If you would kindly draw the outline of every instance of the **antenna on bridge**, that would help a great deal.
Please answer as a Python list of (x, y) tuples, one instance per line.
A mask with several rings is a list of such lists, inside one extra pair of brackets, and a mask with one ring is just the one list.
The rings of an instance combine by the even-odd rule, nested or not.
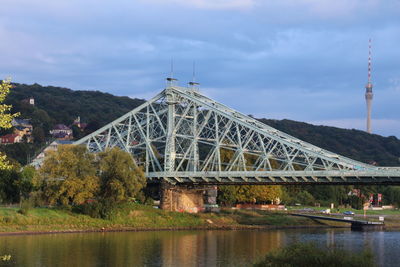
[(177, 79), (173, 78), (173, 58), (171, 58), (171, 66), (170, 77), (168, 77), (166, 78), (167, 82), (167, 87), (171, 87), (175, 85), (177, 85), (177, 81), (178, 81)]
[(192, 89), (194, 91), (198, 91), (199, 89), (199, 87), (200, 83), (196, 82), (195, 81), (195, 61), (193, 61), (193, 66), (192, 77), (192, 81), (188, 83), (190, 89)]

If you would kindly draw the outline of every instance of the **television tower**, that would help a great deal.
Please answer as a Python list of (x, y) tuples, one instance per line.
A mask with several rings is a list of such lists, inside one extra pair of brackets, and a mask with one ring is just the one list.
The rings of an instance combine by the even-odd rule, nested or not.
[(373, 94), (372, 90), (373, 86), (371, 82), (371, 39), (369, 39), (369, 48), (368, 67), (368, 81), (365, 87), (366, 89), (365, 97), (367, 106), (367, 132), (369, 133), (373, 132), (371, 130), (371, 112), (372, 104)]

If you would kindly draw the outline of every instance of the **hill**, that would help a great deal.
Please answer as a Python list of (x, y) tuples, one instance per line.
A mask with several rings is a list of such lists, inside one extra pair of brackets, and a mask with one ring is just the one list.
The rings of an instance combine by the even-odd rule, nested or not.
[[(23, 164), (25, 164), (29, 155), (33, 155), (35, 150), (40, 149), (49, 138), (49, 131), (55, 124), (60, 123), (70, 125), (76, 117), (80, 116), (83, 121), (89, 123), (85, 135), (126, 113), (144, 102), (142, 99), (115, 96), (110, 94), (97, 91), (74, 91), (70, 89), (50, 86), (15, 84), (6, 102), (13, 105), (13, 111), (21, 113), (21, 118), (30, 118), (34, 128), (35, 143), (31, 145), (25, 144), (20, 144), (1, 146), (0, 149)], [(356, 130), (351, 130), (325, 126), (317, 126), (305, 123), (288, 120), (259, 119), (263, 122), (275, 128), (308, 142), (336, 153), (369, 163), (375, 162), (379, 165), (386, 166), (400, 166), (400, 140), (393, 136), (385, 137)], [(21, 101), (32, 96), (35, 100), (35, 107)]]
[(400, 166), (400, 140), (394, 136), (385, 137), (375, 134), (370, 134), (366, 132), (354, 129), (343, 129), (335, 127), (325, 126), (318, 126), (306, 123), (289, 120), (275, 120), (261, 119), (259, 120), (273, 127), (312, 144), (350, 158), (367, 163), (376, 163), (381, 166)]

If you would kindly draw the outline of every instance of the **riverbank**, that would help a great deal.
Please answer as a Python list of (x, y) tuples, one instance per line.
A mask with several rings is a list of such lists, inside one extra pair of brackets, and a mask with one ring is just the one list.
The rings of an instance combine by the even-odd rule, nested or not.
[(117, 208), (111, 217), (107, 219), (93, 218), (87, 215), (75, 213), (71, 211), (52, 208), (33, 208), (26, 214), (20, 214), (18, 208), (8, 208), (4, 207), (0, 208), (0, 234), (18, 234), (59, 233), (107, 231), (135, 231), (158, 230), (189, 230), (212, 229), (267, 229), (290, 228), (333, 227), (346, 227), (347, 225), (342, 223), (326, 222), (322, 222), (306, 218), (292, 216), (284, 212), (253, 211), (247, 210), (223, 210), (219, 213), (208, 213), (192, 214), (176, 212), (172, 212), (156, 209), (150, 206), (129, 203)]

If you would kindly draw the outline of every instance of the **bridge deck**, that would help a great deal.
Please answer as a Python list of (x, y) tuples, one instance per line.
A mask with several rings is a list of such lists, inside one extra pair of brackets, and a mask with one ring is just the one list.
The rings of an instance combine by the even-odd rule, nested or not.
[(386, 169), (355, 171), (268, 171), (223, 171), (219, 172), (213, 171), (191, 172), (152, 172), (146, 173), (147, 178), (151, 181), (165, 180), (173, 184), (177, 183), (212, 184), (268, 184), (272, 185), (277, 184), (330, 184), (343, 185), (347, 184), (392, 185), (400, 185), (400, 171), (396, 168), (386, 168)]

